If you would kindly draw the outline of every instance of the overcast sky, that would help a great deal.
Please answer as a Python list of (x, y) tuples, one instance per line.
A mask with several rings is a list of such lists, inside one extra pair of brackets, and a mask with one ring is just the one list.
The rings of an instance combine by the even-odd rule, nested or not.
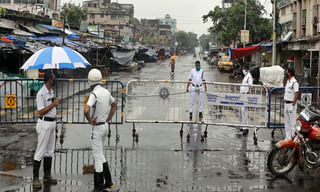
[[(212, 25), (209, 23), (202, 23), (202, 15), (206, 14), (216, 6), (218, 5), (221, 6), (221, 0), (112, 0), (112, 2), (127, 3), (134, 5), (134, 17), (139, 19), (144, 18), (152, 19), (159, 18), (163, 18), (166, 14), (170, 14), (172, 18), (177, 18), (177, 27), (179, 30), (183, 30), (187, 32), (193, 32), (199, 34), (207, 33), (207, 29)], [(269, 13), (271, 12), (271, 0), (259, 0), (266, 8)], [(83, 1), (77, 0), (62, 0), (62, 3), (67, 2), (79, 3)]]

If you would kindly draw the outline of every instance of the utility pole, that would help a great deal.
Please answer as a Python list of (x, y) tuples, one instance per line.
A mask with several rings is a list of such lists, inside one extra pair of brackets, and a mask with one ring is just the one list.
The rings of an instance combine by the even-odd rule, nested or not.
[[(247, 11), (247, 0), (245, 0), (245, 12), (244, 25), (244, 30), (246, 30), (246, 25)], [(244, 48), (246, 45), (246, 43), (244, 39), (243, 46)], [(243, 62), (245, 62), (245, 57), (243, 57)]]
[(245, 15), (244, 26), (244, 30), (246, 30), (246, 24), (247, 10), (247, 0), (245, 0)]
[(67, 6), (67, 4), (65, 4), (64, 7), (64, 13), (63, 28), (63, 33), (62, 46), (64, 46), (65, 42), (64, 44), (65, 40), (65, 28), (66, 16), (67, 10), (66, 12)]
[(272, 66), (276, 65), (276, 0), (273, 0), (273, 32), (272, 37), (273, 41), (272, 54)]

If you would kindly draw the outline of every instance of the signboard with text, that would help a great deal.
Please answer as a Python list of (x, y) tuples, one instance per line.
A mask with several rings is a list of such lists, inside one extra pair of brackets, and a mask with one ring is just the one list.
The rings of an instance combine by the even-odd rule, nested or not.
[(241, 43), (249, 43), (249, 31), (247, 30), (243, 30), (239, 31), (241, 32)]

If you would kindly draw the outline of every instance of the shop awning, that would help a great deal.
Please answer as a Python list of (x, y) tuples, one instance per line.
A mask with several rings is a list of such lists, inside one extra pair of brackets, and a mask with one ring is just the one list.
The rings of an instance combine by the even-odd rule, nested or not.
[(259, 45), (257, 46), (252, 46), (243, 48), (231, 49), (231, 58), (232, 60), (235, 59), (247, 56), (252, 54), (255, 53), (260, 50), (260, 46)]
[(19, 27), (22, 27), (20, 28), (30, 33), (38, 34), (42, 35), (45, 33), (43, 33), (35, 28), (36, 27), (31, 26), (27, 26), (20, 24), (19, 23)]

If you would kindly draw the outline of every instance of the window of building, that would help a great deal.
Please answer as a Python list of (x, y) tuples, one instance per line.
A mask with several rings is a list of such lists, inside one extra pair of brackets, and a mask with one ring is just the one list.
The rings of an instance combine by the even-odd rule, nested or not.
[(91, 7), (91, 5), (92, 4), (88, 3), (88, 7)]
[(94, 13), (93, 15), (92, 13), (90, 16), (91, 19), (94, 19), (95, 17)]
[(285, 16), (286, 14), (286, 8), (282, 8), (281, 11), (281, 16)]
[(296, 30), (297, 18), (297, 13), (293, 13), (292, 25), (292, 29), (295, 30)]
[(111, 19), (117, 19), (117, 16), (115, 15), (111, 15)]
[(98, 7), (97, 4), (94, 4), (94, 8), (97, 8)]
[(100, 17), (103, 18), (104, 16), (103, 12), (101, 15), (100, 13)]
[[(14, 3), (27, 3), (31, 4), (35, 3), (35, 0), (14, 0)], [(1, 0), (3, 1), (5, 0)]]
[(10, 0), (0, 0), (0, 4), (10, 4)]
[(306, 9), (304, 9), (302, 10), (301, 19), (301, 25), (304, 26), (306, 25)]

